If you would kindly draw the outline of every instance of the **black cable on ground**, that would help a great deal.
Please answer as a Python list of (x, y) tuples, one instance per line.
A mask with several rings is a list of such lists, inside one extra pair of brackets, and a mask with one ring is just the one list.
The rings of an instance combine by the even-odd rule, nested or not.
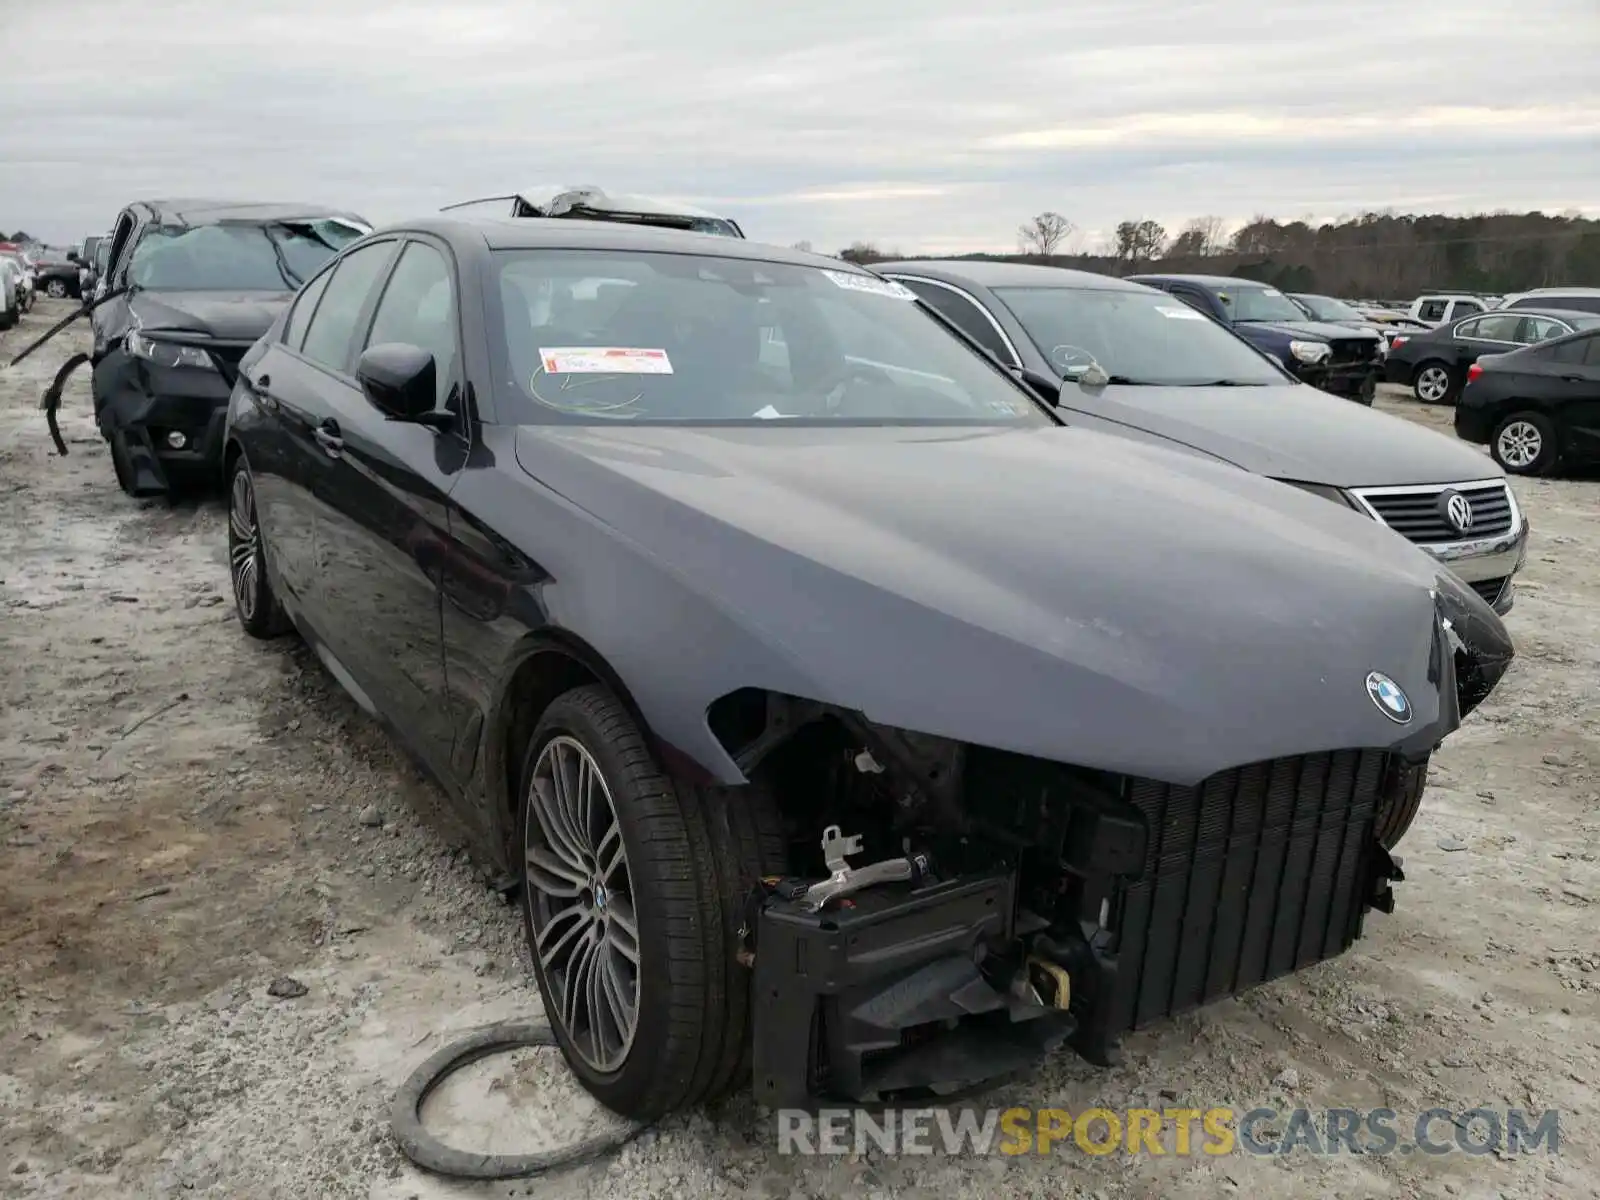
[(403, 1154), (418, 1167), (443, 1176), (479, 1180), (521, 1178), (590, 1161), (624, 1145), (647, 1126), (632, 1122), (618, 1129), (551, 1150), (528, 1154), (491, 1154), (463, 1151), (444, 1145), (423, 1127), (420, 1111), (429, 1094), (455, 1070), (486, 1057), (518, 1048), (556, 1046), (556, 1041), (550, 1026), (537, 1024), (504, 1023), (483, 1027), (435, 1053), (417, 1068), (396, 1095), (391, 1118), (392, 1131)]

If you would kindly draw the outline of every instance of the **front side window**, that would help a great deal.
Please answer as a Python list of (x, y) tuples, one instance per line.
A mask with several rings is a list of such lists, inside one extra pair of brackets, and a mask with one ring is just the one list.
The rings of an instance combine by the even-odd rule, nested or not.
[(1526, 317), (1521, 319), (1515, 331), (1515, 340), (1522, 344), (1533, 344), (1564, 335), (1572, 331), (1568, 326), (1556, 320), (1545, 317)]
[(1276, 289), (1253, 286), (1220, 289), (1217, 294), (1230, 320), (1237, 322), (1303, 322), (1306, 316), (1288, 297)]
[(449, 263), (437, 249), (423, 242), (408, 243), (393, 271), (378, 306), (366, 346), (403, 342), (424, 349), (433, 356), (436, 372), (436, 406), (443, 406), (456, 374), (457, 323)]
[(394, 242), (385, 240), (364, 246), (354, 251), (335, 267), (311, 318), (301, 350), (306, 358), (340, 372), (347, 370), (356, 323), (392, 254)]
[(194, 291), (295, 291), (342, 247), (360, 238), (361, 232), (342, 222), (296, 222), (250, 223), (226, 222), (199, 226), (151, 226), (142, 235), (131, 256), (127, 281), (138, 287), (153, 290)]
[(497, 252), (490, 294), (500, 297), (500, 321), (490, 323), (502, 337), (505, 409), (513, 422), (755, 423), (772, 419), (869, 424), (1052, 424), (1032, 396), (982, 354), (954, 337), (901, 286), (860, 272), (702, 255), (570, 250)]
[(903, 280), (904, 285), (1004, 363), (1013, 364), (1015, 359), (994, 325), (976, 303), (946, 287), (919, 280)]
[(1419, 316), (1421, 320), (1431, 322), (1442, 321), (1448, 310), (1448, 302), (1441, 300), (1430, 300), (1423, 303), (1419, 309)]
[(1048, 360), (1066, 379), (1074, 379), (1096, 364), (1116, 382), (1137, 385), (1192, 386), (1228, 384), (1262, 386), (1285, 384), (1286, 376), (1264, 356), (1216, 322), (1171, 296), (1140, 290), (1092, 288), (1038, 287), (993, 289), (997, 298), (1005, 304)]

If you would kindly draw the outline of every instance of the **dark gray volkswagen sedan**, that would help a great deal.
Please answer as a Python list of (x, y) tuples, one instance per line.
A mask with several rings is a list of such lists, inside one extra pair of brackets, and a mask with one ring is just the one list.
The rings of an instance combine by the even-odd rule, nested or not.
[(1072, 425), (1175, 443), (1263, 475), (1290, 482), (1379, 520), (1448, 565), (1503, 614), (1513, 606), (1513, 576), (1526, 555), (1527, 524), (1503, 471), (1487, 457), (1457, 441), (1400, 418), (1362, 408), (1300, 383), (1249, 343), (1174, 296), (1136, 283), (1084, 272), (1021, 264), (952, 260), (879, 264), (875, 270), (902, 283), (1061, 408)]

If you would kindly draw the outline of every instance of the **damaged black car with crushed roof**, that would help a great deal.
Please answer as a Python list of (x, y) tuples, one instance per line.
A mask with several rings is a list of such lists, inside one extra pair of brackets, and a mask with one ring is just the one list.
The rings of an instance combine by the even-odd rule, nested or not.
[(1125, 1033), (1343, 953), (1397, 897), (1397, 844), (1415, 816), (1430, 754), (1494, 688), (1514, 655), (1504, 626), (1485, 601), (1440, 564), (1373, 521), (1304, 491), (1180, 450), (1073, 427), (902, 286), (836, 260), (735, 239), (592, 222), (431, 218), (372, 234), (316, 275), (241, 365), (226, 429), (231, 576), (241, 629), (258, 638), (299, 630), (342, 686), (397, 734), (440, 783), (520, 903), (544, 1007), (566, 1060), (587, 1090), (616, 1112), (647, 1119), (749, 1085), (767, 1106), (947, 1095), (1029, 1067), (1062, 1044), (1107, 1065)]
[(111, 237), (105, 291), (93, 304), (92, 390), (97, 425), (108, 442), (118, 484), (135, 497), (168, 496), (215, 485), (220, 478), (222, 437), (227, 402), (240, 358), (268, 328), (302, 283), (344, 246), (371, 231), (371, 226), (355, 214), (321, 205), (173, 200), (136, 202), (123, 209)]

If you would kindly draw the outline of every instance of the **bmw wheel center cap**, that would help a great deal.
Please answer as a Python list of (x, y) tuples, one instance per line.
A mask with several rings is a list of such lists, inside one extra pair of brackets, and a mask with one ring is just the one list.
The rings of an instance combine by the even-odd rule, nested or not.
[(1374, 671), (1366, 676), (1366, 687), (1369, 697), (1380, 712), (1396, 723), (1405, 724), (1411, 720), (1413, 710), (1407, 694), (1387, 675)]

